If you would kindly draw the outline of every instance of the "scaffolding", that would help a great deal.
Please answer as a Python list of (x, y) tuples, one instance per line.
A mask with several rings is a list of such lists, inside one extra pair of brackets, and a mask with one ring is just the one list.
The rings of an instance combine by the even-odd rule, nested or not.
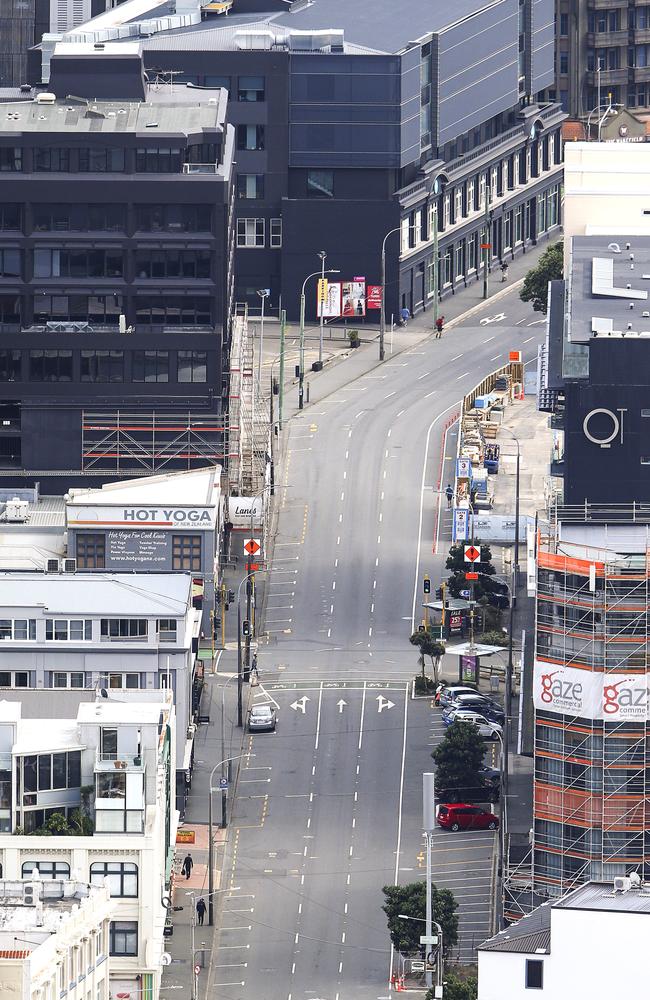
[[(583, 678), (582, 687), (594, 692), (594, 708), (575, 715), (535, 707), (535, 757), (533, 842), (530, 863), (530, 899), (538, 894), (559, 895), (589, 879), (609, 880), (636, 870), (645, 878), (650, 874), (650, 842), (647, 838), (649, 756), (647, 739), (649, 590), (650, 568), (646, 511), (628, 535), (623, 554), (614, 548), (625, 526), (614, 516), (618, 534), (608, 538), (607, 523), (591, 509), (574, 510), (568, 521), (597, 521), (597, 545), (562, 541), (561, 521), (552, 517), (538, 537), (538, 577), (536, 619), (536, 662), (551, 674), (570, 668)], [(509, 886), (525, 898), (526, 864), (508, 871)], [(630, 552), (633, 534), (641, 551)], [(591, 534), (586, 531), (582, 539), (588, 543)]]
[(248, 319), (248, 310), (246, 304), (236, 304), (232, 329), (232, 339), (230, 355), (230, 370), (227, 448), (228, 487), (230, 495), (245, 496), (256, 496), (264, 489), (267, 479), (267, 468), (270, 461), (269, 422), (260, 386), (255, 372), (253, 339)]
[(170, 412), (157, 410), (132, 412), (117, 409), (109, 411), (82, 411), (82, 468), (85, 473), (141, 474), (177, 470), (188, 470), (223, 462), (224, 421), (222, 416), (190, 410)]

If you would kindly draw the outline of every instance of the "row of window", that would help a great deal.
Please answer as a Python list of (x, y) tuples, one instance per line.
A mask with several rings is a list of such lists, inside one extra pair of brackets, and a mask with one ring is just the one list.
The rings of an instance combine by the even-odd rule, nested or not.
[[(93, 619), (46, 618), (45, 623), (45, 641), (84, 642), (92, 640)], [(148, 633), (148, 619), (109, 619), (100, 619), (100, 634), (102, 638), (146, 638)], [(6, 619), (0, 621), (0, 640), (29, 641), (36, 641), (36, 619)], [(156, 634), (161, 642), (175, 642), (177, 633), (177, 620), (167, 618), (156, 620)], [(78, 562), (83, 558), (95, 537), (102, 539), (101, 557), (103, 563), (103, 542), (104, 536), (80, 535), (77, 542)], [(101, 551), (96, 544), (93, 549), (93, 557), (97, 561)], [(189, 540), (187, 548), (193, 549), (193, 541), (197, 536), (187, 536)], [(181, 543), (179, 553), (187, 547)]]
[[(205, 143), (186, 147), (154, 147), (138, 148), (133, 151), (120, 147), (104, 147), (100, 146), (85, 148), (55, 147), (37, 147), (27, 150), (18, 146), (0, 147), (0, 172), (20, 172), (26, 169), (35, 172), (46, 172), (113, 173), (133, 169), (138, 173), (181, 173), (185, 163), (212, 164), (217, 162), (219, 149), (215, 143)], [(31, 165), (29, 158), (31, 152)]]
[[(95, 687), (97, 682), (97, 674), (91, 672), (87, 674), (82, 671), (45, 671), (45, 686), (62, 689), (79, 689)], [(118, 690), (146, 687), (146, 674), (117, 672), (113, 671), (98, 674), (102, 687)], [(0, 671), (0, 688), (24, 689), (34, 686), (35, 681), (30, 678), (30, 672), (22, 670), (14, 671)], [(159, 688), (167, 688), (167, 676), (164, 672), (158, 676)], [(2, 784), (0, 780), (0, 807), (2, 807)]]
[[(31, 205), (33, 232), (126, 232), (128, 212), (126, 204), (60, 204), (36, 203)], [(135, 205), (133, 225), (136, 231), (155, 232), (201, 232), (210, 233), (212, 229), (212, 214), (210, 206), (187, 204), (173, 204), (159, 205)], [(21, 232), (24, 224), (23, 206), (5, 203), (0, 205), (0, 230)]]
[[(212, 74), (202, 75), (193, 75), (184, 73), (178, 78), (183, 82), (193, 85), (209, 88), (222, 88), (228, 91), (231, 100), (236, 96), (237, 101), (247, 103), (265, 101), (265, 78), (261, 76), (241, 76), (233, 78), (227, 75), (216, 75)], [(150, 72), (155, 73), (154, 69)]]
[[(66, 277), (75, 278), (102, 278), (123, 277), (126, 272), (123, 248), (101, 249), (82, 248), (68, 249), (41, 247), (33, 251), (32, 273), (34, 278)], [(174, 249), (155, 249), (137, 250), (134, 256), (134, 270), (136, 278), (173, 278), (208, 279), (211, 275), (211, 263), (212, 255), (209, 249), (188, 250)], [(23, 252), (13, 248), (0, 249), (0, 277), (23, 277)]]
[[(117, 326), (119, 315), (124, 312), (123, 298), (118, 292), (101, 295), (62, 295), (36, 292), (32, 301), (33, 306), (32, 321), (36, 324), (45, 324), (49, 322), (85, 322), (92, 324)], [(169, 327), (212, 327), (214, 299), (209, 295), (172, 295), (157, 294), (136, 296), (134, 304), (134, 319), (139, 329), (159, 325)], [(0, 323), (19, 325), (22, 321), (23, 305), (20, 294), (0, 294)]]
[[(183, 571), (201, 571), (202, 549), (202, 536), (198, 534), (172, 534), (172, 570)], [(76, 560), (79, 569), (104, 569), (106, 554), (106, 534), (85, 532), (77, 534), (76, 543)], [(172, 619), (158, 619), (157, 629), (161, 641), (176, 641), (176, 621)]]
[[(237, 248), (263, 248), (266, 244), (266, 220), (262, 218), (238, 218), (237, 223)], [(282, 218), (269, 219), (269, 247), (279, 249), (282, 245)]]
[[(125, 352), (121, 350), (83, 350), (76, 352), (65, 349), (36, 349), (25, 352), (15, 350), (0, 350), (0, 382), (34, 381), (39, 382), (63, 382), (78, 381), (90, 383), (121, 383), (125, 381), (139, 383), (175, 381), (182, 384), (206, 384), (208, 375), (206, 351), (132, 351), (131, 379), (126, 375)], [(75, 371), (75, 354), (77, 354), (79, 369)], [(175, 356), (176, 360), (175, 370), (169, 359)]]
[[(589, 50), (587, 54), (587, 69), (592, 72), (598, 69), (605, 70), (615, 70), (623, 68), (624, 48), (617, 46)], [(628, 68), (644, 68), (650, 66), (650, 45), (635, 45), (627, 47), (626, 64)]]

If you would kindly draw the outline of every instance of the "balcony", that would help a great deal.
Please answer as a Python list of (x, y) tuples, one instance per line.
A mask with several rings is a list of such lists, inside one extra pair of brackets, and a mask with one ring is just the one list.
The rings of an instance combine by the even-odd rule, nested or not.
[[(628, 68), (621, 68), (619, 69), (602, 69), (600, 75), (600, 83), (601, 89), (610, 86), (622, 86), (627, 84), (628, 80)], [(591, 71), (586, 74), (588, 86), (598, 87), (598, 75), (595, 71)], [(650, 72), (649, 68), (647, 72)]]
[(183, 166), (183, 174), (214, 174), (219, 173), (220, 165), (216, 163), (207, 163), (203, 164), (199, 163), (185, 163)]
[(592, 32), (586, 33), (587, 45), (592, 48), (617, 47), (627, 47), (628, 43), (628, 34), (627, 30), (617, 30), (619, 31)]
[(565, 473), (564, 468), (564, 457), (560, 458), (552, 458), (550, 464), (550, 472), (551, 476), (556, 477), (563, 478)]
[(136, 754), (130, 755), (121, 753), (119, 754), (113, 753), (103, 754), (98, 751), (96, 754), (95, 767), (95, 772), (130, 771), (142, 772), (145, 770), (143, 754)]

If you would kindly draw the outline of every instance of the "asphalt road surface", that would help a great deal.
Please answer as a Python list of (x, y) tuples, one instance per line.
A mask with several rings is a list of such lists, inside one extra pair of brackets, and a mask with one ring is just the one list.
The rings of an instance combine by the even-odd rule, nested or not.
[[(249, 746), (253, 753), (241, 773), (228, 864), (230, 883), (242, 890), (226, 902), (208, 989), (227, 1000), (256, 996), (289, 1000), (387, 997), (391, 953), (381, 901), (381, 885), (424, 877), (421, 807), (421, 773), (430, 768), (429, 750), (442, 733), (439, 717), (428, 701), (408, 701), (407, 687), (417, 662), (407, 638), (421, 617), (422, 576), (427, 572), (436, 587), (450, 538), (446, 502), (436, 491), (452, 478), (454, 451), (448, 429), (463, 394), (507, 359), (509, 349), (522, 349), (525, 361), (535, 358), (545, 323), (512, 293), (473, 314), (467, 323), (393, 358), (290, 421), (285, 432), (285, 461), (276, 471), (279, 515), (263, 620), (270, 642), (259, 651), (261, 688), (253, 692), (258, 700), (273, 699), (279, 707), (278, 732), (252, 736)], [(488, 933), (490, 860), (494, 834), (435, 832), (434, 882), (452, 888), (460, 904), (460, 958), (468, 961)]]

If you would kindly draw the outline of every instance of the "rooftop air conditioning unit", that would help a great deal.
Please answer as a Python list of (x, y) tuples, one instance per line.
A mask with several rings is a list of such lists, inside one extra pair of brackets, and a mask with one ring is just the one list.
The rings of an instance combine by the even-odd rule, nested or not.
[(51, 105), (55, 103), (56, 99), (56, 95), (52, 93), (46, 92), (41, 92), (36, 95), (35, 102), (39, 104), (46, 104)]
[(35, 890), (36, 888), (33, 882), (23, 883), (23, 904), (30, 906), (35, 906)]
[(58, 573), (60, 570), (60, 562), (58, 558), (51, 558), (46, 560), (46, 573)]
[(63, 560), (63, 571), (66, 573), (72, 573), (76, 572), (77, 565), (76, 563), (76, 559), (72, 558), (67, 558)]
[(5, 521), (22, 522), (28, 521), (29, 516), (29, 502), (25, 500), (15, 497), (7, 501), (4, 514), (5, 514)]
[(623, 893), (627, 891), (631, 888), (632, 884), (630, 877), (626, 876), (619, 876), (614, 878), (614, 893)]

